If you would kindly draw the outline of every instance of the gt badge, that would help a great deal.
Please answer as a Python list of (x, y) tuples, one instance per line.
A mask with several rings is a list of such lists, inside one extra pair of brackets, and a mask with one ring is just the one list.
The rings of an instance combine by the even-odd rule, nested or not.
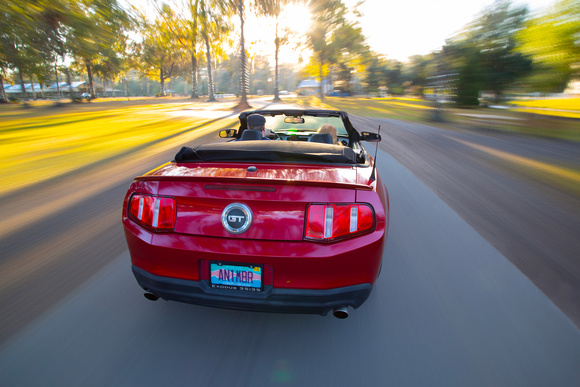
[(240, 234), (246, 231), (250, 226), (253, 220), (252, 213), (249, 207), (243, 204), (239, 203), (232, 203), (225, 208), (222, 213), (222, 223), (225, 229), (231, 233), (236, 234)]

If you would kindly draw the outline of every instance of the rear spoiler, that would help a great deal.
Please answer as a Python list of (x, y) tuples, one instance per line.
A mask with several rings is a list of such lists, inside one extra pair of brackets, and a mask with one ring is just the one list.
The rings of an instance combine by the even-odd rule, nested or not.
[(194, 176), (159, 176), (143, 175), (135, 178), (134, 181), (158, 181), (197, 182), (206, 183), (210, 185), (217, 184), (223, 184), (226, 189), (236, 190), (236, 186), (240, 190), (253, 190), (251, 185), (260, 185), (272, 187), (279, 185), (287, 185), (331, 188), (350, 189), (370, 191), (374, 188), (370, 185), (338, 182), (316, 181), (292, 180), (287, 180), (283, 179), (277, 180), (247, 177), (243, 178), (235, 177), (216, 177)]

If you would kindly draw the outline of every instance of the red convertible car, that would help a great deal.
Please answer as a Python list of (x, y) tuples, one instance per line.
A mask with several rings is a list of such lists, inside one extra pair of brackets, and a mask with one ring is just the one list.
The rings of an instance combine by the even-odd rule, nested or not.
[[(122, 220), (131, 257), (134, 276), (149, 300), (165, 299), (207, 306), (259, 311), (326, 314), (332, 310), (335, 317), (346, 318), (350, 308), (357, 308), (366, 301), (380, 272), (389, 219), (388, 193), (375, 168), (373, 159), (361, 141), (380, 142), (380, 134), (356, 131), (345, 112), (328, 110), (265, 110), (241, 113), (239, 129), (222, 130), (216, 142), (180, 150), (173, 161), (135, 178), (124, 199)], [(258, 114), (265, 119), (267, 139), (258, 131), (248, 127), (249, 114)], [(320, 127), (334, 126), (335, 134), (319, 133)]]

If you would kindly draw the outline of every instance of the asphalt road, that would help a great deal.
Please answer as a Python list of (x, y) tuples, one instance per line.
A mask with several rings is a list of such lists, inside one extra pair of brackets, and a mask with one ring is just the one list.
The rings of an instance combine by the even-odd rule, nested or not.
[(427, 125), (354, 117), (353, 121), (357, 127), (376, 128), (381, 125), (384, 140), (380, 147), (390, 154), (423, 182), (495, 247), (540, 289), (580, 327), (580, 218), (580, 175), (570, 177), (567, 171), (572, 168), (580, 172), (580, 144), (570, 142), (521, 136), (494, 132), (450, 131)]
[[(447, 161), (445, 155), (462, 155), (463, 142), (436, 143), (451, 133), (390, 121), (379, 153), (378, 170), (389, 188), (392, 214), (382, 273), (369, 300), (345, 321), (321, 316), (267, 314), (222, 310), (162, 301), (147, 302), (132, 276), (120, 224), (120, 204), (131, 178), (172, 157), (176, 149), (166, 149), (142, 159), (130, 154), (105, 166), (112, 179), (95, 179), (97, 168), (50, 183), (2, 201), (2, 214), (27, 213), (27, 205), (47, 197), (54, 198), (33, 211), (29, 221), (19, 223), (13, 231), (3, 228), (0, 245), (4, 253), (0, 261), (0, 307), (1, 313), (0, 385), (13, 386), (47, 385), (309, 385), (478, 386), (576, 386), (580, 376), (580, 332), (568, 316), (503, 252), (465, 213), (470, 213), (495, 186), (516, 190), (520, 184), (533, 184), (513, 171), (497, 170), (487, 154), (481, 162), (476, 151), (464, 161)], [(212, 134), (198, 130), (175, 141), (191, 143), (207, 141)], [(469, 203), (470, 194), (447, 193), (451, 187), (473, 185), (479, 194)], [(76, 197), (60, 190), (69, 184), (80, 190), (96, 183), (97, 187)], [(444, 156), (426, 156), (422, 152), (430, 147), (433, 155), (442, 147)], [(438, 162), (446, 166), (438, 174), (450, 180), (437, 183)], [(59, 192), (72, 202), (58, 206)], [(500, 218), (499, 224), (512, 220), (513, 215)], [(464, 203), (453, 209), (447, 201)], [(536, 194), (550, 196), (542, 187)], [(541, 240), (529, 239), (530, 243), (542, 245)], [(424, 136), (423, 150), (416, 150)], [(511, 204), (520, 207), (520, 197)]]

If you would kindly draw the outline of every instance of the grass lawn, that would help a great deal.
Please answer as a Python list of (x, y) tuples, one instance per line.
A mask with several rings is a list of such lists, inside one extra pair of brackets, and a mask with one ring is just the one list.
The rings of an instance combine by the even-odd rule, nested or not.
[[(237, 127), (237, 117), (215, 120), (229, 111), (214, 111), (216, 104), (166, 98), (125, 101), (107, 101), (78, 104), (68, 104), (64, 107), (55, 107), (48, 104), (38, 103), (31, 108), (26, 108), (21, 105), (0, 105), (0, 167), (3, 173), (0, 195), (16, 189), (47, 180), (117, 156), (158, 146), (176, 136), (198, 129), (218, 130), (223, 127)], [(353, 115), (421, 122), (449, 129), (489, 129), (571, 140), (580, 141), (580, 119), (556, 118), (544, 115), (507, 110), (487, 109), (458, 109), (446, 108), (444, 114), (445, 122), (432, 122), (434, 111), (432, 102), (407, 98), (329, 97), (322, 101), (315, 97), (300, 97), (284, 101), (312, 108), (324, 108), (345, 110)], [(207, 118), (197, 118), (187, 113), (192, 108), (204, 114)], [(569, 106), (576, 107), (577, 101), (571, 101)], [(542, 106), (554, 106), (552, 102), (547, 102)]]
[(518, 100), (510, 101), (509, 104), (516, 106), (528, 107), (535, 108), (541, 108), (573, 111), (580, 112), (580, 98), (553, 98), (549, 99), (523, 100)]
[[(560, 104), (552, 100), (547, 101), (542, 105), (541, 101), (528, 101), (536, 103), (538, 108), (499, 109), (484, 108), (462, 109), (451, 107), (445, 103), (443, 115), (445, 122), (439, 122), (433, 121), (435, 109), (433, 102), (418, 99), (398, 98), (331, 97), (326, 97), (322, 103), (318, 97), (297, 97), (296, 103), (306, 106), (344, 110), (352, 114), (380, 118), (388, 118), (425, 123), (449, 129), (490, 130), (509, 132), (575, 141), (580, 141), (580, 99), (560, 100)], [(540, 109), (539, 106), (552, 106), (551, 110)], [(577, 111), (561, 110), (564, 107), (573, 108)]]
[(105, 103), (75, 104), (65, 107), (37, 106), (28, 109), (18, 105), (8, 105), (0, 106), (0, 166), (3, 175), (0, 195), (18, 188), (43, 181), (118, 155), (155, 145), (172, 137), (196, 128), (220, 128), (227, 124), (225, 119), (217, 123), (213, 117), (201, 119), (183, 113), (193, 103), (158, 103), (127, 105), (117, 102), (113, 104)]

